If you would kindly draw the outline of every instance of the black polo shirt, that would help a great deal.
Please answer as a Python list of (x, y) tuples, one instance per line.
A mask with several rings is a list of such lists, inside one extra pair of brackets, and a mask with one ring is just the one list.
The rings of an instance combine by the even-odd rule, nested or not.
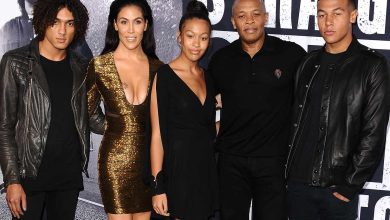
[(221, 93), (222, 103), (220, 131), (216, 143), (216, 148), (221, 152), (241, 156), (255, 157), (284, 156), (287, 152), (290, 117), (293, 98), (293, 79), (297, 68), (302, 58), (306, 53), (300, 46), (291, 42), (283, 41), (278, 38), (266, 35), (262, 49), (255, 54), (253, 58), (242, 49), (241, 41), (238, 40), (216, 52), (212, 58), (209, 67), (209, 71), (214, 80), (217, 93)]

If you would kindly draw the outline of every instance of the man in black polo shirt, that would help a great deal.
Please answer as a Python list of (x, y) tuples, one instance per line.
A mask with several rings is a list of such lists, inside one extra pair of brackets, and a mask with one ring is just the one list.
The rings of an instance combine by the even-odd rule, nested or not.
[(290, 115), (290, 111), (292, 104), (294, 74), (301, 59), (305, 54), (304, 50), (294, 43), (284, 41), (266, 34), (264, 28), (268, 18), (264, 4), (261, 0), (236, 0), (232, 7), (232, 21), (234, 28), (238, 31), (240, 39), (215, 53), (210, 63), (209, 68), (211, 74), (214, 79), (217, 92), (221, 94), (222, 104), (220, 128), (216, 143), (216, 149), (220, 152), (218, 164), (221, 194), (221, 215), (223, 220), (241, 220), (248, 219), (250, 206), (253, 198), (252, 212), (254, 220), (273, 220), (286, 219), (285, 202), (285, 182), (283, 174), (288, 142)]
[(358, 194), (364, 184), (374, 172), (382, 156), (385, 144), (387, 125), (390, 107), (390, 73), (387, 61), (382, 55), (362, 45), (352, 35), (352, 25), (356, 22), (357, 12), (356, 6), (353, 0), (318, 0), (317, 5), (317, 17), (319, 30), (326, 43), (323, 48), (312, 52), (307, 56), (298, 69), (292, 119), (292, 135), (289, 143), (290, 149), (286, 171), (288, 179), (288, 191), (287, 195), (289, 220), (310, 220), (315, 219), (328, 220), (356, 220), (358, 211)]
[(48, 220), (70, 220), (74, 219), (79, 193), (83, 188), (82, 172), (87, 173), (89, 150), (89, 135), (86, 90), (84, 82), (86, 70), (88, 63), (76, 55), (69, 47), (74, 41), (84, 38), (88, 24), (88, 12), (82, 3), (78, 0), (38, 0), (34, 6), (34, 16), (32, 21), (37, 37), (31, 41), (29, 45), (7, 52), (1, 60), (0, 73), (0, 163), (5, 182), (7, 203), (14, 219), (19, 218), (26, 220), (40, 220), (45, 208)]

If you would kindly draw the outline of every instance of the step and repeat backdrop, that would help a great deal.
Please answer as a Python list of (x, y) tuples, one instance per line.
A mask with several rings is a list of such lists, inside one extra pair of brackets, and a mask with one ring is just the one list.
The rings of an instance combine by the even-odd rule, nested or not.
[[(308, 51), (321, 47), (324, 43), (319, 34), (316, 22), (316, 0), (265, 0), (266, 7), (269, 14), (269, 21), (266, 27), (267, 33), (298, 44)], [(387, 0), (357, 0), (359, 14), (357, 23), (354, 27), (354, 33), (361, 43), (381, 52), (390, 60), (390, 7)], [(390, 146), (387, 142), (383, 160), (371, 180), (365, 184), (364, 189), (360, 194), (359, 211), (359, 219), (364, 220), (389, 220), (390, 200)], [(179, 51), (175, 36), (180, 18), (188, 0), (148, 0), (153, 10), (155, 22), (155, 32), (157, 44), (157, 53), (162, 61), (168, 62), (178, 55)], [(4, 52), (21, 44), (34, 36), (31, 25), (28, 19), (21, 25), (22, 17), (31, 14), (28, 5), (37, 0), (9, 0), (0, 2), (0, 58)], [(234, 30), (230, 21), (232, 0), (201, 0), (209, 10), (213, 29), (211, 45), (201, 64), (206, 67), (213, 52), (237, 39), (239, 35)], [(104, 45), (104, 39), (109, 6), (113, 0), (82, 0), (90, 12), (90, 24), (86, 41), (89, 47), (88, 53), (95, 56), (100, 53)], [(99, 146), (100, 139), (97, 135), (93, 137), (95, 147)], [(13, 36), (22, 33), (24, 36)]]

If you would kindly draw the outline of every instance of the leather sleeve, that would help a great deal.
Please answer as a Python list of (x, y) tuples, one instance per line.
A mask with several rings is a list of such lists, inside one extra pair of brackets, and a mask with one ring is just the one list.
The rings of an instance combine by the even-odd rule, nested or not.
[(17, 85), (13, 71), (13, 67), (11, 62), (11, 58), (6, 54), (1, 61), (0, 68), (0, 164), (4, 179), (5, 185), (6, 187), (10, 184), (19, 183), (20, 181), (19, 176), (18, 159), (17, 148), (15, 138), (15, 128), (17, 120), (17, 114), (18, 92)]
[(90, 63), (87, 70), (87, 77), (86, 82), (87, 94), (88, 110), (89, 120), (89, 124), (91, 131), (97, 134), (103, 134), (105, 129), (105, 117), (100, 106), (101, 99), (101, 95), (97, 87), (96, 82), (96, 74), (95, 69), (94, 58)]
[(351, 165), (347, 168), (346, 179), (348, 186), (337, 186), (336, 191), (348, 198), (351, 198), (360, 191), (365, 183), (373, 174), (383, 155), (386, 140), (387, 126), (389, 117), (390, 103), (390, 72), (388, 64), (385, 58), (380, 58), (373, 66), (369, 74), (367, 74), (366, 84), (364, 85), (363, 94), (365, 98), (364, 104), (364, 108), (362, 109), (361, 120), (360, 141), (353, 156)]

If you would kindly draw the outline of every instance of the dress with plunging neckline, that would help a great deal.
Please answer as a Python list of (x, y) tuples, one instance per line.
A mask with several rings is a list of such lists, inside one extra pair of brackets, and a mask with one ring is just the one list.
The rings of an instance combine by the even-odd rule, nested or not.
[(164, 158), (163, 169), (166, 176), (166, 190), (168, 201), (168, 211), (171, 217), (188, 220), (208, 219), (218, 207), (218, 199), (217, 176), (213, 145), (216, 133), (215, 130), (215, 104), (213, 83), (205, 71), (204, 77), (206, 86), (206, 97), (203, 105), (198, 97), (172, 69), (169, 65), (164, 65), (157, 71), (156, 88), (160, 131), (164, 152)]
[(92, 60), (89, 66), (87, 80), (88, 110), (91, 115), (99, 105), (101, 100), (103, 100), (105, 112), (105, 132), (99, 150), (98, 162), (99, 180), (99, 185), (104, 206), (106, 212), (113, 214), (125, 214), (151, 211), (151, 195), (150, 188), (146, 185), (145, 180), (149, 175), (149, 164), (150, 118), (150, 88), (151, 82), (158, 68), (162, 63), (157, 60), (149, 58), (149, 84), (147, 94), (145, 99), (142, 103), (135, 105), (128, 102), (114, 61), (113, 53), (109, 53), (97, 57)]
[[(201, 99), (186, 82), (176, 73), (172, 67), (168, 64), (173, 73), (174, 73), (179, 80), (180, 81), (184, 84), (184, 86), (188, 88), (188, 89), (198, 100), (202, 107), (205, 103), (208, 96), (207, 95), (207, 85), (206, 88), (206, 95), (203, 101)], [(205, 76), (204, 73), (204, 69), (203, 72), (203, 77)]]
[[(112, 58), (114, 62), (115, 69), (117, 77), (122, 87), (123, 95), (127, 101), (129, 105), (134, 106), (142, 105), (147, 99), (150, 91), (151, 82), (152, 82), (151, 74), (149, 72), (148, 82), (147, 93), (143, 101), (138, 104), (134, 104), (134, 102), (132, 103), (127, 99), (126, 94), (125, 87), (124, 89), (123, 84), (124, 84), (120, 77), (119, 71), (115, 62), (114, 53), (112, 52), (108, 53), (111, 54)], [(148, 59), (148, 65), (150, 66), (150, 59)], [(150, 67), (148, 68), (150, 69)]]

